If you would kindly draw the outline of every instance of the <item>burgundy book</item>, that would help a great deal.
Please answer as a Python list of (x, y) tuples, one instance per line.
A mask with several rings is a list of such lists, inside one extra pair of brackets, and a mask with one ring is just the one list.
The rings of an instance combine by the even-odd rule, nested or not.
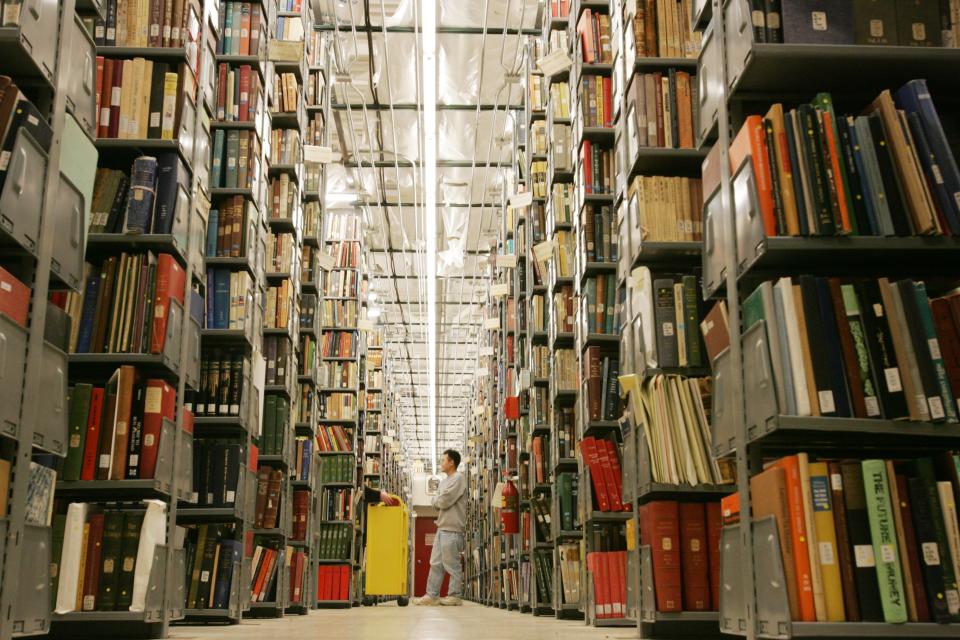
[(719, 610), (721, 540), (722, 518), (719, 502), (710, 502), (705, 505), (707, 529), (707, 543), (711, 592), (711, 610)]
[(707, 547), (707, 531), (705, 510), (702, 503), (681, 503), (679, 507), (679, 523), (683, 594), (683, 611), (706, 611), (710, 609), (709, 561)]
[(640, 512), (641, 544), (650, 546), (653, 567), (657, 612), (678, 612), (682, 610), (682, 584), (680, 551), (679, 514), (678, 503), (674, 501), (652, 501), (642, 506)]
[(99, 591), (99, 582), (102, 557), (102, 542), (104, 526), (104, 513), (92, 513), (89, 517), (89, 530), (86, 559), (83, 569), (83, 588), (82, 611), (96, 611), (96, 598)]

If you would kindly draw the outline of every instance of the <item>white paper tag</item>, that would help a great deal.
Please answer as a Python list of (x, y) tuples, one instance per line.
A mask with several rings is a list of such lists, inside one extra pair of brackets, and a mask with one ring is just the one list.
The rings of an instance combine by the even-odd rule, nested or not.
[(542, 57), (536, 61), (538, 67), (546, 76), (554, 76), (572, 67), (573, 61), (563, 49), (557, 49), (547, 55)]
[(835, 561), (833, 546), (831, 542), (819, 542), (819, 551), (820, 561), (822, 565), (833, 565)]
[(303, 152), (304, 162), (308, 163), (325, 164), (339, 161), (341, 157), (340, 154), (335, 152), (329, 147), (309, 145), (303, 145)]
[(524, 192), (519, 192), (512, 195), (510, 199), (509, 203), (512, 208), (519, 208), (531, 205), (533, 200), (532, 192), (528, 191)]
[(924, 563), (928, 566), (940, 566), (940, 560), (938, 544), (935, 542), (926, 542), (921, 544), (921, 550)]
[(927, 399), (930, 412), (932, 419), (936, 420), (944, 418), (945, 414), (941, 398), (938, 396), (934, 396)]
[(535, 259), (539, 262), (547, 262), (552, 258), (554, 245), (553, 240), (548, 240), (533, 246), (533, 251)]
[(875, 567), (875, 562), (874, 551), (872, 545), (854, 545), (855, 559), (855, 563), (857, 567), (862, 568)]
[(510, 254), (506, 255), (496, 255), (496, 266), (502, 268), (516, 268), (517, 263), (518, 259), (516, 255)]
[(896, 553), (895, 548), (893, 544), (880, 544), (880, 553), (882, 562), (887, 563), (893, 563), (896, 559)]
[(928, 339), (928, 347), (932, 358), (937, 360), (942, 358), (938, 340), (937, 338)]
[(661, 537), (661, 547), (663, 551), (672, 551), (672, 538), (668, 536)]
[(831, 486), (832, 490), (837, 491), (843, 491), (842, 474), (830, 474)]
[(879, 402), (877, 397), (873, 396), (866, 396), (864, 399), (867, 413), (868, 417), (875, 417), (880, 415), (880, 407)]
[(509, 295), (511, 288), (510, 284), (502, 283), (504, 284), (497, 284), (491, 286), (490, 291), (491, 296), (496, 297), (501, 297)]
[(902, 385), (898, 367), (892, 367), (884, 369), (884, 373), (887, 389), (890, 392), (898, 392), (902, 391)]
[(500, 321), (499, 318), (489, 318), (484, 321), (484, 329), (493, 330), (499, 329), (500, 325)]
[(818, 397), (821, 413), (832, 413), (836, 411), (833, 394), (832, 390), (820, 390), (818, 393)]
[(235, 500), (236, 492), (232, 490), (228, 490), (226, 493), (226, 502), (234, 502)]

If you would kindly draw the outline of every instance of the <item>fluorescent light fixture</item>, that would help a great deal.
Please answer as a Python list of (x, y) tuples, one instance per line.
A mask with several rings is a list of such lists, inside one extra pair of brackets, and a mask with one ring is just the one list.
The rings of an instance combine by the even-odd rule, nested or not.
[(424, 150), (425, 225), (426, 241), (428, 334), (429, 416), (432, 473), (437, 474), (437, 390), (436, 386), (437, 370), (437, 326), (436, 322), (437, 306), (437, 182), (437, 76), (436, 55), (437, 33), (437, 0), (420, 0), (422, 51)]

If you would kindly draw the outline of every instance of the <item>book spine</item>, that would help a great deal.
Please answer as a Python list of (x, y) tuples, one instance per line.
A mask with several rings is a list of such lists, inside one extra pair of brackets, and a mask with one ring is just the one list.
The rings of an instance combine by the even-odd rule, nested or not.
[(907, 612), (897, 544), (885, 462), (881, 460), (864, 460), (862, 465), (866, 502), (878, 578), (885, 623), (902, 623), (907, 621)]

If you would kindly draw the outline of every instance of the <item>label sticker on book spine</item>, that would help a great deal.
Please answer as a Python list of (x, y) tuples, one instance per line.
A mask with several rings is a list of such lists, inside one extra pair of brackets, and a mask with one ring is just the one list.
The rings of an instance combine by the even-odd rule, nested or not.
[(813, 11), (811, 14), (811, 26), (814, 31), (828, 31), (827, 13), (823, 11)]
[(931, 419), (937, 420), (945, 417), (944, 409), (941, 398), (938, 395), (927, 398), (930, 411)]
[(874, 551), (872, 545), (854, 545), (855, 559), (855, 563), (858, 568), (864, 568), (875, 567), (875, 562)]
[(925, 25), (921, 22), (914, 22), (911, 26), (912, 37), (916, 41), (923, 41), (927, 39), (926, 36)]
[(945, 593), (948, 606), (948, 610), (952, 615), (960, 611), (960, 594), (957, 590), (951, 589), (947, 589)]
[(876, 417), (880, 415), (880, 408), (878, 398), (875, 396), (866, 396), (864, 400), (865, 400), (866, 410), (868, 417)]
[(940, 566), (940, 560), (938, 542), (926, 542), (921, 544), (921, 548), (924, 564), (928, 566)]
[(941, 354), (938, 339), (936, 338), (928, 339), (928, 348), (930, 352), (931, 357), (936, 360), (941, 359)]
[(672, 551), (672, 537), (666, 536), (662, 538), (661, 546), (662, 550), (667, 551)]
[(830, 474), (831, 488), (835, 491), (842, 491), (843, 489), (842, 475), (837, 473), (833, 474)]
[(818, 397), (821, 413), (832, 413), (836, 411), (833, 394), (832, 390), (818, 390)]
[(820, 561), (822, 565), (833, 565), (835, 562), (835, 557), (832, 543), (825, 541), (819, 543), (819, 551)]
[(883, 38), (884, 32), (884, 24), (882, 19), (871, 19), (869, 22), (869, 30), (871, 38)]
[(880, 549), (881, 561), (885, 563), (891, 563), (896, 561), (896, 552), (895, 548), (893, 544), (881, 544)]
[(890, 392), (902, 392), (902, 385), (898, 367), (884, 368), (884, 373), (887, 389)]

